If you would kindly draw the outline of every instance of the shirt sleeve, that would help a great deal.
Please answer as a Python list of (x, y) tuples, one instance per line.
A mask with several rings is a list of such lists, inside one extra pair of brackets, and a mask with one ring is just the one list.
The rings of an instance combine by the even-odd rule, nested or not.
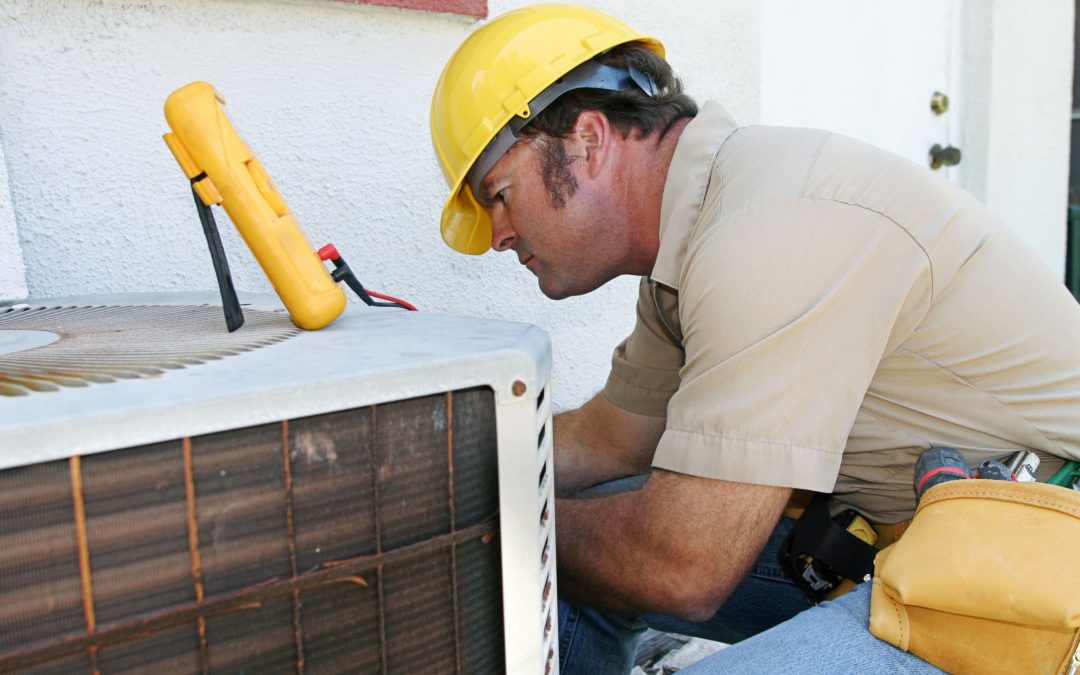
[(668, 403), (680, 384), (679, 372), (684, 360), (684, 353), (678, 336), (673, 333), (670, 319), (665, 323), (657, 304), (667, 305), (673, 318), (677, 313), (677, 296), (673, 290), (660, 287), (646, 277), (640, 283), (636, 322), (633, 331), (615, 350), (612, 357), (612, 366), (604, 390), (605, 396), (616, 406), (633, 413), (655, 417), (665, 417)]
[(667, 427), (653, 460), (654, 466), (684, 473), (746, 483), (782, 486), (830, 492), (834, 486), (850, 429), (883, 354), (899, 345), (927, 312), (932, 292), (931, 268), (925, 252), (900, 224), (862, 207), (824, 200), (794, 199), (749, 208), (732, 216), (699, 226), (691, 238), (680, 280), (680, 313), (685, 359), (680, 386), (669, 402)]

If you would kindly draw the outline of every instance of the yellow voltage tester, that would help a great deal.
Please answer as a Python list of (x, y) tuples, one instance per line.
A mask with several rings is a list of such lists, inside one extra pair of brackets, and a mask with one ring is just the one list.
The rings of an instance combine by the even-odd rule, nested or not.
[[(258, 159), (237, 133), (225, 113), (224, 101), (211, 85), (205, 82), (194, 82), (175, 91), (165, 100), (165, 117), (172, 131), (164, 135), (164, 140), (192, 185), (196, 203), (214, 262), (229, 331), (237, 330), (243, 320), (210, 206), (221, 204), (257, 260), (298, 327), (312, 331), (326, 326), (340, 315), (346, 304), (345, 296), (337, 282), (344, 281), (369, 305), (414, 308), (403, 301), (365, 290), (331, 244), (315, 252)], [(336, 267), (331, 274), (322, 263), (331, 260)], [(385, 303), (375, 302), (370, 295), (390, 300)]]

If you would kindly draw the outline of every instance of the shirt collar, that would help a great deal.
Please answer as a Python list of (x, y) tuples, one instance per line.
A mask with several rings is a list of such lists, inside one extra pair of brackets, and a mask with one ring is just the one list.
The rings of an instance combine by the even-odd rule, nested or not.
[(678, 141), (669, 169), (664, 189), (659, 230), (660, 244), (656, 260), (650, 276), (653, 280), (678, 290), (689, 238), (699, 219), (715, 160), (723, 143), (737, 128), (737, 124), (721, 105), (708, 100), (702, 106), (697, 115), (684, 129)]

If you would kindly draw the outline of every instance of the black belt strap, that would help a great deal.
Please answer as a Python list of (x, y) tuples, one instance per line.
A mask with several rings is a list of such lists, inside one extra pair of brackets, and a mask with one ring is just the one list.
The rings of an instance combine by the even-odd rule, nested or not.
[(792, 532), (793, 537), (792, 548), (794, 552), (809, 555), (827, 566), (843, 577), (859, 582), (868, 574), (873, 574), (874, 559), (878, 551), (875, 547), (858, 538), (832, 519), (829, 512), (829, 495), (816, 493), (795, 526)]

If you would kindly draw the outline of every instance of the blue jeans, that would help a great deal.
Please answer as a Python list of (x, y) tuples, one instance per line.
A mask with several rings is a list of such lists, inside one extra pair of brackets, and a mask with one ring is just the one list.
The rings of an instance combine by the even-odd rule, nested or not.
[[(795, 522), (783, 517), (747, 577), (740, 583), (714, 617), (704, 623), (692, 623), (670, 617), (655, 615), (633, 616), (575, 605), (558, 598), (560, 669), (561, 675), (596, 675), (631, 672), (638, 640), (648, 627), (733, 644), (727, 648), (680, 673), (829, 673), (942, 673), (937, 668), (872, 636), (868, 631), (870, 584), (862, 584), (843, 597), (811, 608), (804, 595), (787, 577), (778, 564), (777, 551)], [(608, 493), (640, 487), (642, 479), (615, 482), (593, 489), (593, 493)]]
[(789, 673), (833, 675), (938, 674), (944, 672), (917, 657), (874, 637), (868, 630), (871, 583), (864, 583), (835, 601), (825, 602), (752, 638), (729, 647), (680, 671), (680, 675), (701, 675), (714, 673), (756, 675), (763, 673)]
[(777, 560), (777, 550), (795, 523), (792, 519), (783, 518), (750, 572), (715, 615), (706, 622), (694, 623), (662, 615), (633, 616), (576, 605), (558, 598), (559, 618), (560, 672), (564, 675), (599, 675), (603, 673), (629, 673), (633, 665), (637, 642), (648, 626), (662, 631), (689, 635), (729, 643), (739, 642), (789, 619), (810, 606), (804, 594), (786, 577)]

